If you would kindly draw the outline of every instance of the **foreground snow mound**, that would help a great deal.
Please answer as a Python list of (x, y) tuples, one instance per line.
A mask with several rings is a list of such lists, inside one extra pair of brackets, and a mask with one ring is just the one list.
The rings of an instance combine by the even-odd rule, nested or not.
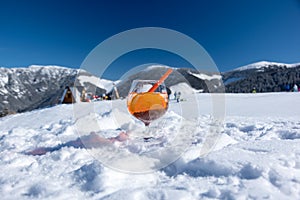
[[(197, 118), (197, 124), (188, 124), (181, 116), (181, 108), (187, 106), (194, 110), (196, 105), (191, 96), (183, 96), (187, 100), (179, 103), (171, 101), (169, 111), (161, 120), (153, 124), (154, 129), (159, 123), (166, 122), (162, 136), (168, 135), (164, 138), (146, 143), (136, 135), (142, 124), (127, 114), (125, 101), (101, 102), (94, 103), (93, 112), (84, 110), (79, 114), (74, 114), (74, 105), (61, 105), (51, 108), (20, 114), (8, 116), (0, 119), (0, 165), (2, 172), (0, 176), (0, 189), (1, 199), (164, 199), (300, 199), (300, 135), (299, 108), (294, 106), (296, 102), (300, 102), (300, 95), (287, 93), (276, 94), (226, 95), (226, 116), (221, 133), (217, 138), (212, 149), (205, 155), (199, 156), (212, 126), (212, 113), (214, 107), (211, 94), (197, 94), (199, 114)], [(147, 162), (141, 162), (147, 167), (152, 166), (156, 167), (165, 158), (172, 156), (172, 152), (166, 151), (158, 156), (158, 149), (163, 148), (172, 141), (172, 133), (176, 134), (176, 126), (181, 123), (186, 137), (185, 141), (188, 145), (183, 154), (174, 162), (161, 169), (141, 174), (125, 173), (108, 165), (97, 159), (93, 151), (97, 151), (103, 147), (86, 149), (84, 145), (75, 142), (81, 137), (88, 136), (93, 132), (99, 133), (106, 138), (114, 138), (122, 131), (131, 130), (130, 139), (124, 142), (116, 141), (114, 145), (129, 155), (142, 155), (147, 158)], [(124, 162), (115, 155), (104, 152), (108, 161), (114, 161), (123, 166), (133, 164), (129, 161)], [(38, 155), (32, 155), (27, 153), (44, 146), (46, 151)]]

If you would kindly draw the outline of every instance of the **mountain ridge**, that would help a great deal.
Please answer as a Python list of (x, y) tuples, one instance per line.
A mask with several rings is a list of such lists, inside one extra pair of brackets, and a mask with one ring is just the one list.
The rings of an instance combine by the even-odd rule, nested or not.
[(97, 87), (96, 84), (77, 81), (78, 77), (90, 77), (96, 80), (98, 78), (83, 70), (69, 68), (57, 66), (37, 66), (35, 65), (27, 68), (0, 68), (0, 116), (4, 116), (7, 113), (11, 113), (29, 111), (35, 109), (56, 105), (61, 97), (66, 86), (72, 86), (76, 84), (76, 86), (84, 86), (89, 91), (97, 91), (105, 93), (107, 89)]
[(250, 92), (254, 89), (258, 92), (276, 92), (287, 91), (286, 87), (288, 84), (291, 89), (296, 83), (299, 87), (300, 81), (300, 63), (289, 64), (272, 62), (263, 61), (251, 64), (223, 73), (222, 74), (224, 85), (225, 83), (226, 92), (233, 93), (243, 93)]
[[(126, 97), (133, 79), (159, 79), (170, 66), (160, 65), (149, 66), (145, 69), (126, 76), (123, 80), (117, 82), (99, 78), (83, 70), (54, 65), (30, 65), (29, 67), (23, 68), (8, 68), (0, 67), (0, 117), (5, 114), (1, 114), (4, 110), (9, 113), (29, 111), (34, 109), (52, 106), (58, 103), (58, 99), (60, 98), (65, 87), (70, 85), (83, 86), (92, 93), (100, 95), (106, 93), (113, 96), (112, 88), (115, 83), (121, 97)], [(181, 83), (185, 83), (195, 91), (201, 91), (205, 93), (225, 92), (230, 93), (249, 93), (255, 88), (257, 92), (274, 92), (285, 91), (285, 85), (300, 84), (300, 63), (288, 64), (264, 61), (262, 61), (239, 67), (227, 72), (217, 73), (199, 71), (189, 68), (172, 68), (175, 69), (165, 82), (168, 88)]]
[(254, 69), (260, 69), (266, 67), (273, 66), (284, 67), (291, 68), (296, 67), (300, 65), (300, 63), (290, 63), (292, 64), (278, 62), (264, 61), (260, 61), (258, 62), (252, 63), (242, 66), (241, 66), (227, 72), (234, 71), (238, 71)]

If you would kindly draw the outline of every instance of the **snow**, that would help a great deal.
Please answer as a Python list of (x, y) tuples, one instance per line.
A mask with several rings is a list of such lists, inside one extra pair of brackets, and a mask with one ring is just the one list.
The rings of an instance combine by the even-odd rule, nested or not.
[[(140, 142), (141, 135), (144, 129), (141, 123), (128, 114), (125, 100), (107, 101), (91, 103), (82, 103), (71, 105), (62, 105), (20, 114), (11, 115), (0, 119), (0, 187), (1, 199), (163, 199), (300, 199), (300, 124), (299, 119), (300, 107), (296, 106), (300, 100), (300, 93), (228, 94), (192, 94), (188, 93), (181, 96), (187, 100), (177, 103), (171, 100), (168, 112), (159, 120), (150, 125), (158, 136), (153, 142)], [(99, 147), (95, 149), (78, 148), (72, 141), (93, 131), (107, 137), (115, 137), (122, 130), (127, 130), (130, 135), (129, 140)], [(214, 127), (213, 113), (215, 108), (222, 109), (222, 99), (225, 95), (225, 112), (226, 113), (220, 133), (210, 151), (202, 154), (204, 145)], [(40, 147), (50, 147), (45, 155), (30, 155), (28, 152)], [(164, 161), (174, 157), (177, 150), (182, 150), (183, 146), (185, 150), (175, 161), (162, 168)], [(220, 105), (214, 105), (213, 99), (220, 100)], [(176, 143), (171, 149), (167, 147)], [(135, 168), (137, 173), (130, 171)]]
[(6, 74), (2, 73), (4, 74), (0, 73), (0, 85), (3, 86), (7, 84), (8, 84), (9, 78), (7, 74), (5, 73)]
[(199, 74), (194, 73), (190, 72), (188, 73), (200, 79), (205, 80), (206, 80), (210, 81), (214, 79), (218, 79), (218, 80), (222, 79), (222, 76), (217, 74), (212, 75), (202, 74), (201, 73)]
[(44, 69), (49, 70), (49, 69), (51, 70), (55, 69), (60, 70), (62, 69), (69, 70), (71, 69), (66, 67), (54, 65), (31, 65), (27, 68), (17, 68), (15, 69), (20, 69), (35, 70), (39, 70), (43, 69), (46, 70)]
[(176, 92), (181, 92), (182, 95), (189, 95), (194, 93), (198, 91), (194, 89), (191, 86), (184, 82), (182, 83), (181, 83), (171, 86), (170, 89), (172, 92), (173, 95)]
[(153, 64), (148, 66), (147, 65), (146, 69), (143, 70), (145, 71), (154, 70), (158, 68), (159, 69), (166, 68), (167, 69), (172, 68), (173, 69), (177, 69), (175, 68), (174, 68), (164, 65), (157, 64)]
[(4, 94), (8, 94), (8, 91), (4, 88), (0, 88), (0, 93)]
[(120, 81), (112, 81), (104, 79), (101, 79), (95, 76), (89, 76), (81, 75), (77, 77), (77, 81), (78, 79), (82, 86), (83, 85), (85, 84), (83, 83), (92, 83), (96, 85), (97, 87), (105, 89), (107, 92), (111, 91), (113, 87), (113, 84), (116, 84)]
[(264, 61), (260, 61), (260, 62), (253, 63), (248, 65), (237, 68), (234, 70), (232, 71), (240, 71), (254, 69), (260, 69), (264, 67), (267, 67), (275, 65), (275, 66), (291, 68), (296, 67), (300, 65), (300, 63), (290, 64), (281, 63), (275, 62)]

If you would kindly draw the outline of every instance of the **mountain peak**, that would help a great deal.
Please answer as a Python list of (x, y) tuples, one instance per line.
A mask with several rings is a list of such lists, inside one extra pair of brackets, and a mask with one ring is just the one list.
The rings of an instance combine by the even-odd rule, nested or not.
[[(71, 70), (74, 68), (63, 67), (65, 66), (51, 65), (31, 65), (27, 68), (30, 69), (66, 69), (70, 70), (71, 68)], [(73, 70), (77, 70), (79, 69), (75, 69)]]
[(234, 71), (241, 71), (255, 69), (259, 69), (272, 66), (285, 67), (290, 68), (295, 67), (300, 65), (300, 63), (289, 64), (276, 62), (264, 61), (261, 61), (253, 63), (243, 66), (239, 67), (233, 70)]
[(155, 69), (160, 68), (161, 69), (166, 68), (164, 69), (172, 68), (172, 67), (164, 65), (158, 64), (154, 64), (152, 65), (146, 66), (148, 67), (144, 70), (146, 71)]

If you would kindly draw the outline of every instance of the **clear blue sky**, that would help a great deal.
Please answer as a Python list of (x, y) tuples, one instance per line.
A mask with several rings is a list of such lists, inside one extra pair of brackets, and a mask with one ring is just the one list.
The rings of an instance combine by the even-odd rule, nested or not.
[[(0, 66), (9, 67), (27, 66), (33, 64), (51, 64), (78, 68), (88, 53), (102, 41), (113, 35), (126, 30), (139, 27), (162, 27), (176, 30), (190, 36), (202, 45), (211, 56), (221, 71), (226, 71), (250, 63), (263, 60), (291, 63), (300, 62), (300, 0), (225, 0), (171, 1), (145, 1), (137, 0), (133, 1), (83, 0), (76, 1), (36, 0), (0, 0)], [(186, 62), (169, 53), (152, 50), (133, 53), (117, 60), (106, 74), (106, 78), (116, 79), (133, 66), (149, 62), (160, 62), (178, 67), (189, 67)]]

